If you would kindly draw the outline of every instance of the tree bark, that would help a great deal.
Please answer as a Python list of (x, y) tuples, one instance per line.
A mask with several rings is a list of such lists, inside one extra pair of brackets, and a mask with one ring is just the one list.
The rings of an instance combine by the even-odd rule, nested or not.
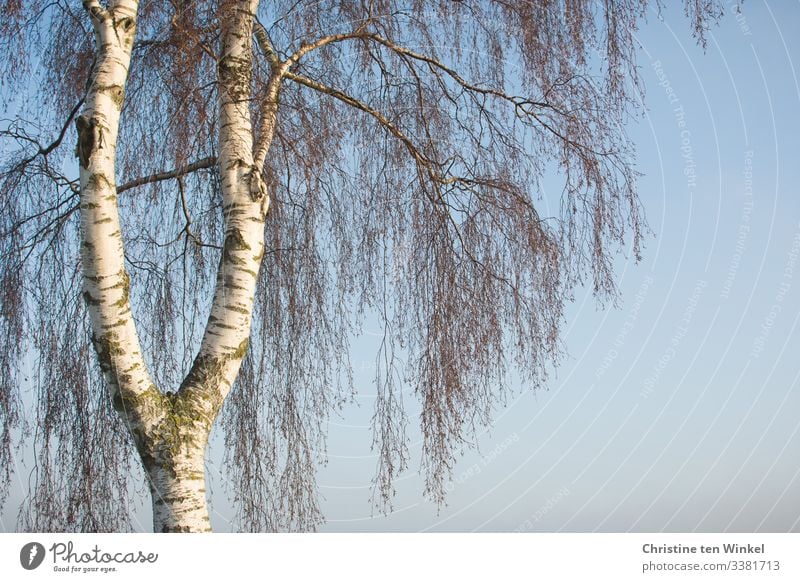
[(207, 507), (204, 467), (204, 449), (194, 449), (189, 453), (173, 458), (170, 466), (162, 467), (157, 465), (148, 470), (153, 513), (153, 531), (157, 533), (191, 533), (212, 532)]
[(206, 448), (211, 425), (197, 420), (199, 416), (186, 407), (182, 397), (169, 395), (164, 398), (164, 405), (170, 412), (166, 415), (156, 434), (146, 440), (140, 451), (149, 482), (152, 500), (153, 516), (153, 530), (158, 533), (211, 532), (211, 527), (207, 507), (204, 462)]
[(257, 278), (264, 252), (264, 226), (269, 200), (260, 177), (262, 167), (255, 163), (253, 155), (254, 142), (250, 110), (252, 95), (252, 31), (258, 0), (245, 0), (228, 4), (220, 15), (221, 51), (218, 67), (220, 110), (219, 149), (218, 161), (220, 170), (225, 234), (222, 253), (211, 311), (198, 355), (180, 391), (194, 391), (216, 411), (228, 393), (237, 375), (248, 345)]
[(210, 427), (205, 415), (198, 413), (192, 399), (165, 397), (152, 380), (143, 358), (130, 304), (130, 281), (126, 271), (116, 188), (116, 151), (120, 117), (135, 31), (138, 5), (135, 0), (117, 0), (104, 8), (95, 0), (84, 0), (84, 6), (93, 22), (97, 55), (83, 111), (76, 121), (78, 136), (76, 151), (80, 166), (81, 251), (84, 287), (83, 294), (91, 320), (92, 339), (113, 405), (129, 428), (150, 481), (156, 531), (206, 531), (210, 529), (205, 499), (203, 457)]
[(83, 273), (83, 295), (91, 320), (93, 342), (115, 406), (125, 412), (132, 432), (145, 432), (152, 419), (148, 418), (154, 411), (148, 406), (133, 406), (154, 390), (143, 359), (129, 301), (130, 282), (125, 267), (121, 229), (118, 210), (115, 174), (116, 149), (120, 115), (136, 23), (137, 2), (133, 0), (120, 0), (107, 10), (102, 8), (97, 1), (85, 0), (84, 4), (92, 19), (98, 53), (83, 111), (76, 121), (78, 136), (76, 152), (80, 165), (81, 254)]
[(274, 128), (280, 75), (276, 75), (271, 83), (257, 162), (253, 156), (254, 143), (250, 112), (252, 65), (252, 28), (258, 0), (230, 2), (221, 17), (221, 53), (219, 61), (220, 104), (219, 157), (225, 230), (223, 246), (211, 312), (197, 357), (177, 393), (163, 393), (153, 382), (145, 364), (131, 310), (118, 207), (115, 168), (117, 135), (136, 23), (137, 0), (118, 0), (103, 8), (97, 0), (83, 0), (94, 26), (97, 56), (82, 116), (77, 119), (78, 139), (76, 154), (80, 162), (82, 255), (84, 278), (84, 296), (91, 319), (93, 341), (114, 405), (130, 429), (149, 480), (153, 507), (154, 532), (203, 532), (211, 530), (205, 494), (204, 456), (211, 428), (232, 385), (248, 347), (257, 278), (264, 251), (264, 226), (269, 199), (260, 176)]

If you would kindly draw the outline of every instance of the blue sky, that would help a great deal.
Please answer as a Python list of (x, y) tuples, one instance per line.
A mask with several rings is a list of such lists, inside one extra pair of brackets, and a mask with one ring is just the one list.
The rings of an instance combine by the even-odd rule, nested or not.
[[(563, 339), (567, 354), (544, 388), (533, 392), (519, 382), (473, 450), (466, 450), (455, 466), (446, 507), (424, 500), (413, 393), (409, 395), (411, 467), (397, 479), (393, 514), (374, 513), (369, 501), (376, 460), (370, 449), (369, 423), (373, 405), (372, 366), (375, 340), (370, 328), (352, 344), (358, 402), (331, 420), (327, 464), (320, 472), (324, 531), (800, 531), (800, 332), (800, 201), (798, 197), (800, 137), (800, 42), (795, 33), (800, 23), (800, 2), (749, 0), (738, 17), (729, 4), (721, 23), (711, 31), (706, 53), (691, 39), (689, 23), (677, 6), (665, 7), (662, 21), (653, 11), (637, 36), (642, 46), (639, 63), (646, 92), (644, 113), (627, 127), (637, 146), (640, 195), (652, 232), (639, 264), (622, 254), (617, 263), (621, 295), (618, 306), (599, 309), (589, 292), (579, 292), (568, 308)], [(231, 514), (221, 486), (221, 452), (214, 447), (208, 466), (214, 496), (212, 521), (216, 530), (229, 530)], [(16, 490), (3, 510), (3, 530), (13, 529), (20, 490)], [(139, 514), (141, 530), (149, 529), (148, 502)]]
[[(637, 145), (641, 181), (639, 191), (654, 236), (648, 240), (642, 263), (621, 255), (617, 265), (622, 296), (617, 308), (599, 309), (589, 293), (578, 293), (568, 310), (564, 338), (568, 354), (544, 390), (532, 392), (519, 384), (475, 449), (458, 458), (446, 508), (422, 500), (423, 482), (419, 475), (420, 441), (412, 429), (411, 468), (398, 479), (394, 513), (386, 517), (372, 512), (368, 497), (376, 460), (369, 449), (372, 342), (369, 333), (353, 345), (359, 401), (331, 423), (328, 463), (320, 477), (326, 531), (510, 531), (800, 531), (800, 432), (796, 414), (800, 407), (800, 333), (800, 200), (797, 195), (800, 135), (799, 42), (793, 33), (800, 22), (800, 2), (746, 2), (738, 19), (732, 8), (711, 32), (706, 53), (691, 40), (688, 22), (674, 5), (665, 8), (662, 21), (652, 12), (639, 34), (641, 74), (646, 88), (646, 113), (627, 128)], [(215, 527), (226, 528), (225, 506), (220, 504)]]

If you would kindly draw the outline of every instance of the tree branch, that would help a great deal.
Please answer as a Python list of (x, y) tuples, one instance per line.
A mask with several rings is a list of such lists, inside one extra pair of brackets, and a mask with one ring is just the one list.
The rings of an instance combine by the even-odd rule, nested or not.
[(445, 221), (452, 225), (456, 236), (461, 243), (462, 248), (469, 257), (474, 260), (463, 239), (458, 225), (449, 211), (451, 207), (445, 199), (440, 186), (457, 182), (463, 182), (462, 178), (445, 179), (435, 168), (436, 163), (425, 156), (405, 133), (379, 111), (359, 100), (339, 90), (295, 73), (287, 71), (283, 75), (288, 79), (333, 97), (345, 103), (370, 115), (405, 146), (415, 163), (419, 172), (426, 174), (431, 182), (435, 195), (422, 185), (423, 190), (435, 209), (443, 213)]
[(311, 43), (303, 43), (299, 49), (285, 60), (281, 61), (271, 44), (266, 29), (255, 19), (253, 26), (253, 33), (257, 44), (270, 63), (272, 75), (268, 84), (265, 98), (262, 102), (260, 113), (264, 126), (255, 146), (254, 151), (254, 169), (251, 179), (251, 191), (254, 196), (261, 196), (260, 174), (265, 160), (267, 151), (274, 135), (278, 104), (278, 99), (282, 78), (286, 76), (291, 66), (295, 65), (304, 55), (330, 44), (363, 36), (367, 25), (370, 21), (366, 20), (353, 32), (324, 36)]
[(396, 53), (427, 64), (432, 70), (437, 69), (445, 73), (465, 89), (472, 92), (494, 96), (511, 103), (516, 107), (527, 105), (531, 105), (546, 108), (552, 108), (548, 103), (533, 101), (516, 96), (513, 96), (499, 90), (485, 87), (481, 87), (468, 82), (453, 69), (447, 66), (438, 60), (426, 55), (421, 54), (406, 48), (391, 41), (377, 34), (370, 34), (361, 37), (372, 40), (382, 45)]
[(19, 130), (15, 131), (11, 129), (3, 130), (0, 134), (7, 135), (12, 138), (29, 142), (37, 148), (37, 151), (32, 155), (16, 163), (9, 173), (23, 170), (39, 156), (47, 157), (53, 151), (60, 146), (75, 116), (83, 105), (86, 97), (82, 97), (70, 112), (58, 135), (55, 140), (45, 147), (38, 140), (21, 133), (25, 130)]
[(117, 188), (118, 194), (132, 188), (147, 184), (181, 177), (201, 169), (206, 169), (214, 166), (217, 161), (216, 157), (210, 156), (189, 164), (170, 171), (161, 172), (147, 176), (134, 179), (127, 182)]
[[(312, 51), (332, 43), (354, 39), (371, 40), (389, 49), (399, 55), (427, 64), (431, 71), (440, 71), (444, 73), (464, 89), (469, 92), (497, 98), (507, 102), (514, 107), (516, 116), (521, 119), (527, 117), (536, 121), (546, 130), (562, 141), (578, 149), (584, 150), (596, 155), (608, 155), (608, 152), (598, 152), (583, 144), (570, 139), (560, 132), (535, 112), (531, 108), (549, 109), (564, 117), (569, 117), (568, 113), (545, 101), (539, 101), (519, 96), (512, 95), (500, 90), (476, 85), (467, 81), (454, 70), (435, 58), (413, 51), (377, 34), (365, 32), (368, 20), (353, 32), (323, 37), (312, 43), (301, 46), (284, 64), (292, 65), (298, 62), (301, 57)], [(290, 78), (287, 67), (283, 74), (284, 77)], [(322, 92), (335, 96), (327, 91)]]
[[(569, 138), (546, 121), (532, 108), (548, 109), (565, 118), (571, 117), (570, 113), (566, 112), (546, 101), (538, 101), (519, 96), (511, 95), (501, 90), (477, 86), (468, 82), (454, 70), (433, 58), (410, 50), (376, 34), (370, 34), (362, 37), (370, 39), (403, 56), (426, 63), (432, 71), (436, 69), (442, 71), (467, 91), (495, 97), (509, 103), (514, 107), (516, 116), (521, 119), (528, 117), (536, 121), (546, 130), (562, 141), (578, 149), (602, 156), (608, 155), (610, 152), (597, 151), (590, 147)], [(556, 85), (568, 85), (571, 79), (567, 79), (548, 88), (545, 94), (545, 98)]]
[(285, 71), (284, 77), (307, 87), (328, 95), (348, 105), (367, 113), (375, 119), (394, 136), (401, 141), (415, 160), (428, 168), (431, 162), (424, 156), (407, 136), (393, 123), (379, 111), (371, 107), (365, 103), (339, 90), (299, 74), (288, 71)]
[(273, 68), (281, 63), (280, 59), (274, 49), (269, 37), (266, 29), (257, 18), (254, 21), (254, 35), (258, 46)]
[(363, 38), (365, 35), (362, 29), (363, 25), (353, 32), (325, 36), (311, 43), (306, 44), (302, 44), (300, 48), (288, 58), (285, 62), (291, 66), (297, 63), (305, 55), (315, 50), (323, 47), (329, 44), (357, 38)]

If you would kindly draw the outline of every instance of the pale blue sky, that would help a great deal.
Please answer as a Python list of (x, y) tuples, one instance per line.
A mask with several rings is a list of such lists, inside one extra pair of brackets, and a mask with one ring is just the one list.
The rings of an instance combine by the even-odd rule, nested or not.
[[(662, 22), (653, 12), (639, 34), (641, 75), (645, 83), (647, 114), (628, 128), (638, 147), (641, 198), (655, 237), (649, 240), (640, 265), (622, 256), (618, 263), (622, 299), (617, 309), (598, 310), (590, 295), (581, 292), (569, 308), (564, 338), (569, 353), (546, 389), (533, 393), (520, 388), (497, 413), (493, 426), (480, 440), (480, 452), (466, 452), (456, 465), (447, 508), (422, 500), (423, 481), (419, 475), (420, 443), (412, 430), (411, 467), (397, 482), (396, 514), (373, 515), (368, 501), (375, 465), (368, 428), (372, 407), (370, 376), (373, 343), (367, 334), (354, 348), (360, 406), (348, 409), (331, 425), (328, 466), (321, 472), (325, 531), (466, 530), (595, 531), (796, 531), (800, 530), (800, 389), (800, 333), (800, 200), (797, 195), (800, 135), (800, 91), (798, 87), (800, 3), (747, 1), (739, 20), (729, 6), (722, 23), (711, 31), (706, 54), (692, 40), (682, 11), (668, 5)], [(216, 515), (216, 527), (225, 527), (225, 517)]]

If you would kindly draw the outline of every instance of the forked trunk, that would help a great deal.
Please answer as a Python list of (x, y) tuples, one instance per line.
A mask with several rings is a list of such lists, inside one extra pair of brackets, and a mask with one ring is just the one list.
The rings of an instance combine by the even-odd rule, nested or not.
[(250, 118), (252, 26), (258, 0), (246, 0), (228, 5), (221, 19), (222, 52), (219, 61), (220, 100), (219, 159), (225, 228), (221, 261), (210, 315), (197, 357), (177, 392), (163, 394), (147, 370), (131, 309), (129, 278), (126, 269), (116, 189), (116, 151), (120, 117), (136, 25), (138, 0), (118, 0), (105, 7), (97, 0), (84, 0), (95, 30), (97, 57), (82, 115), (77, 118), (81, 205), (82, 261), (84, 276), (84, 298), (92, 321), (92, 338), (114, 405), (131, 432), (142, 459), (153, 498), (154, 532), (196, 532), (211, 531), (205, 496), (204, 454), (213, 422), (235, 380), (248, 347), (256, 283), (264, 249), (264, 224), (269, 201), (261, 175), (263, 159), (271, 141), (277, 107), (279, 75), (271, 82), (264, 124), (268, 129), (260, 142), (258, 163), (254, 163), (252, 126)]
[(204, 458), (210, 432), (219, 407), (197, 398), (197, 389), (186, 389), (182, 393), (163, 395), (156, 389), (146, 396), (151, 402), (145, 403), (139, 400), (139, 408), (152, 410), (158, 415), (147, 432), (134, 432), (135, 440), (147, 478), (152, 498), (154, 532), (160, 533), (179, 532), (211, 532), (206, 498)]

